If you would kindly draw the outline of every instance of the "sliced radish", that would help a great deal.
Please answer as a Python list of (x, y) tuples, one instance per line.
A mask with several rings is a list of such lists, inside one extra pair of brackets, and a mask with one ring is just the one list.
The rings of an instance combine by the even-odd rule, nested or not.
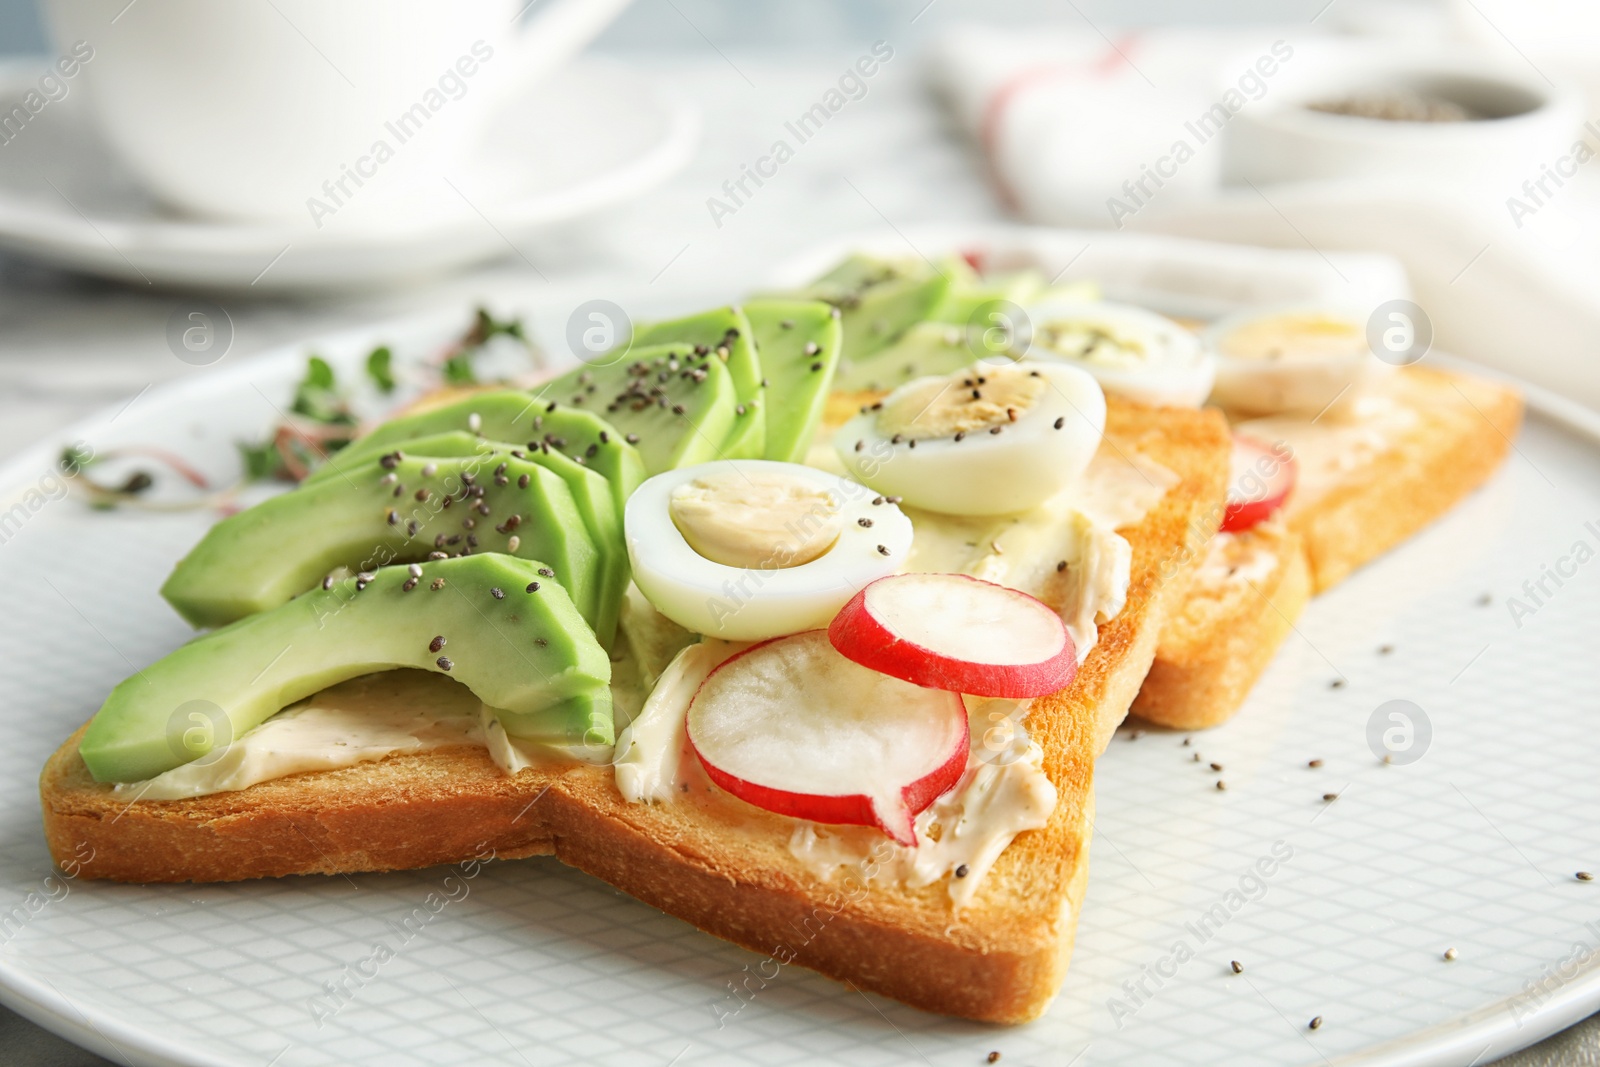
[(842, 655), (870, 669), (926, 687), (988, 697), (1026, 698), (1054, 693), (1072, 682), (1077, 668), (1076, 648), (1058, 613), (1029, 594), (961, 574), (911, 573), (882, 578), (866, 586), (838, 613), (827, 631), (831, 642)]
[(1234, 438), (1230, 466), (1230, 480), (1224, 517), (1220, 529), (1225, 532), (1236, 532), (1248, 529), (1264, 521), (1282, 506), (1296, 483), (1297, 467), (1291, 451), (1285, 445), (1271, 446), (1237, 433)]
[(741, 799), (771, 812), (824, 823), (876, 826), (902, 845), (915, 846), (914, 818), (957, 783), (966, 768), (969, 742), (968, 717), (959, 694), (922, 688), (862, 667), (835, 652), (824, 630), (813, 630), (760, 643), (725, 661), (709, 675), (692, 700), (686, 723), (690, 743), (711, 781)]

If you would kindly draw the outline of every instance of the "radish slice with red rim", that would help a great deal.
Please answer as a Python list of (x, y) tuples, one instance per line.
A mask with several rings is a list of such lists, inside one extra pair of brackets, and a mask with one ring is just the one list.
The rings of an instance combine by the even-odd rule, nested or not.
[(1240, 532), (1263, 522), (1284, 505), (1297, 480), (1297, 467), (1291, 450), (1285, 443), (1270, 446), (1247, 436), (1235, 434), (1230, 462), (1230, 480), (1224, 517), (1220, 529), (1225, 532)]
[(1029, 594), (962, 574), (912, 573), (882, 578), (868, 585), (841, 609), (827, 631), (831, 642), (842, 655), (868, 668), (926, 687), (989, 697), (1027, 698), (1053, 693), (1070, 684), (1077, 671), (1076, 649), (1059, 614)]
[(823, 823), (877, 826), (900, 845), (915, 846), (914, 818), (955, 785), (965, 771), (969, 749), (968, 716), (959, 694), (926, 689), (862, 667), (835, 652), (823, 630), (813, 630), (757, 644), (722, 663), (702, 683), (689, 708), (686, 724), (690, 744), (711, 781), (738, 798), (771, 812)]

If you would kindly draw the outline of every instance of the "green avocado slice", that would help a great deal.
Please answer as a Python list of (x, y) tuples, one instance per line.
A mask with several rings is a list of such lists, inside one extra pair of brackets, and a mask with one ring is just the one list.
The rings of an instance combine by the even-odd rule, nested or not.
[(768, 417), (762, 385), (763, 369), (745, 310), (735, 306), (714, 309), (684, 317), (641, 326), (631, 337), (632, 349), (664, 344), (685, 344), (704, 348), (719, 355), (727, 368), (737, 396), (734, 422), (721, 444), (721, 459), (760, 458), (763, 454)]
[(913, 324), (925, 320), (948, 294), (952, 276), (963, 273), (965, 266), (952, 259), (937, 267), (919, 258), (889, 260), (855, 253), (798, 292), (786, 294), (792, 298), (824, 301), (842, 309), (843, 358), (850, 363), (863, 360), (891, 344)]
[(1033, 270), (1023, 270), (1007, 274), (981, 278), (975, 274), (954, 280), (945, 297), (929, 316), (930, 321), (967, 325), (980, 307), (992, 301), (1001, 301), (1020, 306), (1037, 299), (1049, 284), (1043, 275)]
[(736, 418), (737, 394), (727, 367), (713, 351), (698, 355), (691, 344), (680, 343), (635, 348), (617, 355), (616, 362), (584, 364), (540, 388), (558, 410), (577, 403), (603, 414), (638, 450), (648, 475), (725, 457), (721, 449)]
[(569, 489), (557, 473), (526, 460), (474, 456), (450, 458), (402, 457), (389, 453), (330, 478), (283, 493), (218, 523), (178, 565), (162, 588), (162, 596), (195, 626), (216, 626), (275, 607), (319, 584), (339, 567), (367, 573), (391, 563), (423, 561), (436, 553), (502, 552), (547, 562), (591, 627), (600, 619), (600, 550), (590, 536)]
[(968, 344), (968, 331), (961, 325), (932, 321), (915, 324), (893, 344), (865, 360), (852, 362), (840, 370), (835, 380), (835, 388), (844, 391), (888, 391), (919, 377), (950, 374), (968, 367), (986, 353)]
[[(366, 583), (347, 578), (197, 638), (116, 686), (91, 722), (78, 751), (96, 781), (138, 781), (199, 758), (258, 725), (283, 708), (322, 689), (358, 676), (401, 667), (448, 673), (494, 709), (510, 736), (559, 743), (611, 744), (614, 739), (609, 693), (610, 661), (560, 585), (541, 576), (542, 562), (493, 553), (421, 564), (422, 575), (414, 584), (406, 567), (383, 567)], [(446, 640), (438, 651), (430, 647), (437, 636)], [(211, 720), (209, 730), (195, 715)]]
[(578, 408), (546, 402), (543, 410), (534, 416), (534, 434), (528, 443), (538, 440), (544, 449), (567, 456), (605, 476), (609, 482), (618, 515), (622, 514), (628, 497), (648, 476), (641, 454), (625, 433), (595, 413)]
[(789, 462), (802, 462), (822, 417), (840, 355), (842, 331), (838, 309), (819, 301), (751, 300), (744, 309), (750, 323), (769, 396), (777, 399), (767, 408), (765, 459)]
[(433, 458), (481, 456), (492, 466), (509, 459), (524, 460), (546, 468), (561, 477), (571, 494), (591, 539), (600, 550), (600, 588), (595, 631), (603, 647), (611, 648), (622, 599), (631, 576), (621, 512), (607, 477), (548, 445), (533, 440), (526, 448), (492, 442), (461, 430), (408, 441), (405, 446), (405, 456)]
[(558, 405), (520, 389), (479, 393), (440, 407), (390, 420), (330, 457), (328, 462), (310, 475), (303, 484), (311, 484), (334, 476), (340, 471), (373, 459), (413, 439), (461, 430), (514, 447), (537, 439), (607, 477), (619, 511), (646, 475), (642, 459), (620, 430), (589, 410)]
[(963, 369), (979, 359), (1004, 361), (1010, 353), (986, 349), (986, 336), (976, 332), (998, 326), (1010, 326), (1010, 337), (1030, 326), (988, 315), (982, 323), (973, 321), (985, 305), (998, 300), (1016, 306), (1026, 316), (1030, 305), (1046, 300), (1098, 301), (1100, 287), (1088, 280), (1048, 287), (1044, 276), (1031, 270), (990, 278), (980, 278), (962, 263), (965, 273), (958, 273), (945, 298), (926, 321), (911, 326), (893, 343), (865, 359), (852, 361), (840, 370), (834, 387), (843, 391), (889, 390), (918, 377), (949, 374)]

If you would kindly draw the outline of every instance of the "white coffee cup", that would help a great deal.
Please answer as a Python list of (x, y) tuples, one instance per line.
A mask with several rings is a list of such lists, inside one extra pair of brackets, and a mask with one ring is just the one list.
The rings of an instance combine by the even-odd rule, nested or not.
[[(47, 0), (45, 8), (62, 55), (91, 53), (79, 72), (105, 138), (152, 193), (178, 210), (217, 218), (276, 222), (311, 229), (395, 220), (398, 212), (423, 213), (452, 194), (442, 180), (481, 136), (496, 104), (534, 79), (548, 76), (603, 29), (630, 0), (546, 0), (529, 20), (519, 17), (529, 0), (125, 0)], [(559, 146), (528, 146), (530, 151), (559, 150)]]

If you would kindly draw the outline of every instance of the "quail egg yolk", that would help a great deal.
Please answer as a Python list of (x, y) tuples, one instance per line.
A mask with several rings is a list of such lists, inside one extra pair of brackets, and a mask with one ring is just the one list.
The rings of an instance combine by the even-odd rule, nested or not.
[(1048, 386), (1044, 378), (1029, 370), (1006, 364), (991, 366), (980, 364), (959, 378), (931, 378), (912, 383), (895, 393), (877, 415), (876, 430), (884, 436), (897, 435), (913, 439), (942, 438), (984, 430), (1016, 420), (1036, 403)]
[(1223, 355), (1236, 358), (1264, 360), (1330, 358), (1358, 356), (1366, 354), (1367, 344), (1364, 332), (1357, 324), (1342, 319), (1316, 314), (1289, 314), (1261, 318), (1242, 325), (1228, 334), (1219, 347)]
[(731, 567), (768, 570), (800, 566), (824, 556), (838, 541), (844, 522), (839, 503), (827, 489), (797, 478), (773, 471), (732, 469), (707, 473), (673, 488), (667, 506), (672, 521), (691, 548), (703, 558)]

